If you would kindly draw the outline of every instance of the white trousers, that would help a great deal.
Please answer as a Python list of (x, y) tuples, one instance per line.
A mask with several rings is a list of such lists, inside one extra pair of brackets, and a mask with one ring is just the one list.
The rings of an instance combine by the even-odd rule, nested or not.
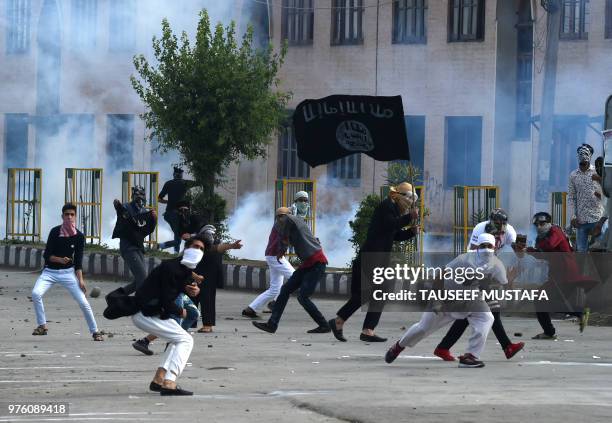
[(437, 313), (431, 312), (424, 312), (420, 321), (411, 326), (402, 337), (398, 344), (403, 347), (413, 347), (424, 338), (430, 335), (442, 327), (447, 325), (456, 320), (467, 318), (472, 329), (472, 333), (468, 341), (468, 347), (466, 352), (471, 354), (479, 358), (484, 349), (486, 340), (494, 320), (492, 312), (441, 312)]
[(168, 342), (168, 347), (162, 357), (160, 367), (166, 370), (166, 374), (165, 379), (173, 381), (181, 374), (185, 367), (193, 347), (194, 342), (192, 336), (181, 327), (175, 320), (171, 319), (162, 320), (158, 317), (143, 316), (142, 312), (139, 312), (132, 316), (132, 320), (136, 327), (146, 333), (154, 335)]
[(249, 306), (252, 310), (257, 311), (263, 308), (266, 304), (268, 302), (276, 299), (280, 292), (284, 279), (289, 279), (294, 272), (294, 269), (286, 258), (284, 257), (280, 259), (280, 264), (275, 256), (266, 256), (265, 258), (270, 271), (270, 281), (269, 288), (258, 296)]
[(87, 322), (90, 333), (95, 333), (98, 329), (91, 307), (87, 300), (86, 296), (80, 288), (75, 272), (74, 268), (56, 270), (45, 268), (37, 280), (32, 291), (32, 299), (34, 306), (38, 326), (46, 324), (46, 318), (42, 298), (47, 291), (56, 284), (66, 288), (79, 305)]

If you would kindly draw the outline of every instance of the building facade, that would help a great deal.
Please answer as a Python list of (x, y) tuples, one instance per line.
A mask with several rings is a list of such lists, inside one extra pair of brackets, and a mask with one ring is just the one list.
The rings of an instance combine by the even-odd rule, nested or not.
[[(601, 151), (600, 134), (605, 99), (612, 93), (612, 79), (608, 76), (612, 58), (612, 0), (559, 0), (561, 8), (552, 16), (535, 0), (237, 0), (226, 3), (219, 16), (255, 25), (260, 38), (279, 46), (285, 39), (289, 50), (281, 74), (281, 89), (293, 92), (290, 109), (306, 98), (318, 98), (333, 94), (402, 95), (412, 161), (423, 170), (427, 206), (432, 212), (429, 222), (432, 231), (449, 232), (453, 218), (453, 185), (498, 185), (501, 189), (501, 205), (509, 210), (513, 222), (523, 222), (546, 203), (535, 204), (539, 171), (548, 176), (548, 191), (564, 191), (569, 171), (575, 167), (575, 147), (585, 141)], [(151, 54), (151, 35), (159, 31), (159, 23), (164, 15), (189, 30), (195, 28), (197, 9), (220, 4), (208, 1), (185, 2), (171, 8), (162, 0), (1, 0), (0, 5), (0, 162), (3, 167), (48, 167), (52, 163), (67, 167), (104, 167), (106, 175), (128, 169), (169, 171), (171, 160), (152, 152), (139, 116), (144, 109), (128, 80), (133, 71), (132, 56), (137, 53)], [(354, 201), (384, 185), (387, 164), (357, 154), (312, 170), (298, 159), (293, 131), (289, 126), (271, 140), (266, 159), (236, 163), (226, 170), (226, 183), (218, 189), (232, 210), (246, 193), (272, 191), (276, 178), (310, 178)], [(553, 87), (554, 115), (542, 114), (545, 82)], [(540, 147), (541, 118), (553, 120), (553, 137)], [(559, 17), (558, 43), (549, 42), (547, 31), (549, 16)], [(552, 56), (555, 60), (554, 72), (545, 72)]]

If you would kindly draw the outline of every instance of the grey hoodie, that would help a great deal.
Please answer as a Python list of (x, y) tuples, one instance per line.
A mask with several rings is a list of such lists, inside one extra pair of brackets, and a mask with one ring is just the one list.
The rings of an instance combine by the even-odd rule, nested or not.
[(304, 262), (314, 254), (322, 249), (320, 242), (314, 236), (302, 218), (297, 216), (290, 215), (286, 215), (276, 221), (274, 227), (280, 235), (282, 250), (286, 251), (289, 245), (293, 246), (298, 257)]

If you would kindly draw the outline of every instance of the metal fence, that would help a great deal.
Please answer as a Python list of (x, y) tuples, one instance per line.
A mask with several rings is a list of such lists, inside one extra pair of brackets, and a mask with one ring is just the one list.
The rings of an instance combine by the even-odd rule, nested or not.
[(6, 219), (6, 239), (12, 239), (36, 241), (40, 241), (42, 224), (41, 220), (42, 214), (41, 201), (42, 203), (42, 170), (38, 168), (9, 168), (7, 182)]
[(567, 220), (567, 192), (551, 192), (551, 209), (552, 223), (566, 229), (568, 223)]
[[(158, 213), (159, 174), (159, 172), (124, 171), (122, 174), (122, 202), (125, 203), (131, 201), (131, 190), (133, 186), (140, 186), (144, 187), (146, 196), (146, 203), (145, 207), (150, 210), (154, 210)], [(157, 245), (158, 235), (158, 227), (156, 226), (155, 231), (145, 239), (145, 243), (150, 247)]]
[(100, 243), (101, 239), (102, 217), (103, 170), (99, 168), (65, 168), (65, 202), (74, 204), (77, 208), (77, 227), (84, 235), (87, 242), (95, 242)]
[(479, 223), (488, 219), (491, 211), (495, 208), (499, 207), (499, 187), (495, 186), (454, 186), (454, 217), (453, 236), (454, 254), (460, 254), (466, 251), (469, 245), (469, 238), (474, 227)]

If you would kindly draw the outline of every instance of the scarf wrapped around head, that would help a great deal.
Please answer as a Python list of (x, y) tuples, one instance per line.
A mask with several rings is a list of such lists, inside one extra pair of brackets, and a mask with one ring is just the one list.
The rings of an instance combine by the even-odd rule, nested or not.
[(592, 155), (591, 150), (587, 147), (589, 146), (581, 145), (577, 150), (577, 154), (578, 162), (580, 163), (584, 162), (588, 162), (590, 163)]

